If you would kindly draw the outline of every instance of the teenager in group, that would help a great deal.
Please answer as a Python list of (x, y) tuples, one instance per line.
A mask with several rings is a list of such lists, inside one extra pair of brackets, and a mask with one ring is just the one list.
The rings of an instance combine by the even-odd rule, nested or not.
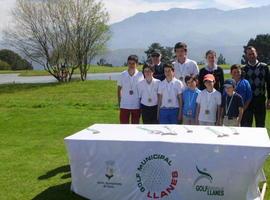
[(210, 74), (214, 75), (215, 79), (215, 83), (214, 88), (220, 92), (222, 93), (223, 89), (224, 79), (224, 74), (223, 69), (216, 64), (217, 62), (216, 52), (212, 50), (210, 50), (206, 52), (206, 57), (207, 65), (199, 71), (199, 89), (201, 90), (205, 89), (204, 79), (205, 75)]
[(185, 82), (187, 86), (185, 90), (182, 95), (183, 103), (183, 124), (188, 125), (195, 125), (196, 123), (196, 109), (197, 105), (196, 102), (197, 97), (200, 92), (201, 91), (197, 88), (198, 80), (196, 76), (189, 76), (189, 75), (185, 77)]
[(221, 125), (219, 124), (220, 120), (220, 113), (221, 97), (221, 93), (214, 88), (215, 82), (215, 78), (212, 74), (208, 74), (204, 76), (203, 80), (204, 86), (205, 84), (206, 89), (205, 89), (199, 93), (196, 101), (197, 103), (196, 120), (196, 124), (210, 126)]
[(227, 79), (224, 83), (225, 95), (222, 96), (221, 113), (221, 117), (222, 121), (221, 124), (223, 124), (225, 126), (234, 126), (236, 127), (241, 125), (241, 122), (243, 114), (243, 109), (244, 105), (242, 97), (236, 92), (235, 91), (236, 83), (234, 79)]
[(158, 93), (158, 117), (160, 124), (177, 124), (178, 122), (182, 120), (182, 95), (181, 95), (184, 88), (183, 83), (179, 80), (174, 77), (174, 69), (173, 65), (169, 64), (164, 64), (165, 80), (162, 81), (159, 86)]
[[(270, 109), (270, 72), (267, 64), (258, 61), (258, 57), (257, 52), (255, 48), (251, 46), (248, 46), (245, 51), (247, 62), (243, 69), (246, 78), (249, 82), (251, 86), (253, 94), (252, 100), (245, 112), (243, 119), (244, 125), (251, 128), (253, 121), (253, 115), (255, 118), (256, 127), (265, 127), (266, 113), (266, 108)], [(267, 103), (266, 100), (266, 91), (267, 93)]]
[(165, 78), (164, 69), (164, 65), (161, 61), (161, 59), (162, 55), (160, 50), (154, 50), (151, 54), (151, 65), (154, 69), (154, 72), (153, 77), (160, 80), (161, 81), (163, 81)]
[(143, 80), (138, 83), (138, 90), (141, 106), (142, 115), (142, 119), (144, 124), (156, 124), (158, 123), (157, 119), (158, 97), (158, 89), (160, 81), (160, 80), (153, 78), (154, 68), (151, 66), (147, 64), (146, 63), (143, 67), (143, 72), (145, 79)]
[(184, 83), (185, 79), (185, 78), (187, 75), (191, 75), (195, 76), (198, 75), (199, 71), (199, 70), (198, 66), (196, 62), (190, 59), (188, 59), (187, 54), (188, 51), (187, 46), (185, 43), (180, 42), (175, 45), (174, 49), (176, 57), (176, 59), (173, 63), (175, 70), (175, 77), (180, 80)]
[(137, 84), (142, 80), (144, 79), (143, 74), (137, 70), (138, 62), (138, 57), (135, 55), (130, 55), (127, 60), (128, 68), (126, 71), (122, 72), (119, 79), (117, 83), (118, 87), (117, 96), (118, 94), (118, 102), (120, 109), (120, 123), (122, 124), (126, 124), (130, 123), (130, 116), (131, 118), (131, 123), (134, 124), (139, 124), (140, 116), (140, 102), (137, 88)]
[(241, 126), (248, 126), (247, 121), (243, 119), (245, 119), (246, 110), (249, 106), (250, 103), (252, 99), (252, 92), (251, 87), (249, 83), (246, 79), (243, 78), (242, 73), (241, 65), (232, 65), (231, 68), (231, 73), (232, 79), (236, 82), (235, 91), (236, 92), (242, 97), (244, 105), (243, 108), (244, 114), (243, 112), (243, 117), (241, 122)]

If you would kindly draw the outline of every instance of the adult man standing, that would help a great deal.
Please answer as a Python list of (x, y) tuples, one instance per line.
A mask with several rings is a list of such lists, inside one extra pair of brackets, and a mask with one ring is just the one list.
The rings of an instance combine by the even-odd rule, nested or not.
[[(265, 127), (266, 111), (266, 106), (269, 110), (270, 106), (270, 73), (267, 64), (258, 61), (258, 57), (256, 49), (252, 46), (248, 46), (245, 51), (246, 56), (248, 63), (243, 67), (245, 79), (249, 80), (253, 94), (253, 98), (246, 111), (243, 117), (244, 126), (251, 127), (253, 120), (253, 116), (255, 117), (256, 127)], [(267, 103), (267, 107), (266, 104), (266, 90), (267, 92)]]
[(187, 45), (184, 43), (180, 42), (175, 45), (174, 50), (176, 55), (176, 59), (173, 63), (175, 70), (175, 77), (180, 80), (185, 84), (184, 81), (186, 76), (197, 76), (199, 73), (199, 69), (197, 64), (195, 61), (188, 59), (187, 54)]
[(159, 80), (162, 81), (165, 79), (164, 69), (164, 65), (161, 61), (161, 59), (162, 55), (160, 50), (154, 50), (151, 54), (151, 65), (154, 69), (154, 73), (153, 76), (154, 78)]

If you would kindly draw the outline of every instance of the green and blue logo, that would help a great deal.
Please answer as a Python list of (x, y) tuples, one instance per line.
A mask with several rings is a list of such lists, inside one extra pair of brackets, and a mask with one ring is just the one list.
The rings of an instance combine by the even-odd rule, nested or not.
[[(213, 184), (214, 180), (213, 176), (209, 173), (208, 174), (207, 169), (205, 169), (201, 170), (198, 166), (196, 166), (196, 170), (199, 175), (194, 182), (193, 187), (194, 188), (196, 192), (200, 192), (205, 194), (208, 196), (224, 196), (225, 194), (224, 189), (225, 188), (216, 186)], [(210, 184), (205, 184), (207, 182)]]

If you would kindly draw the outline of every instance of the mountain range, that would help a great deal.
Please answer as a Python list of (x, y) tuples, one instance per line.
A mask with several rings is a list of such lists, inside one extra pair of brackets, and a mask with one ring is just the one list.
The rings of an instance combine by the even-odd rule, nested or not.
[(176, 8), (164, 11), (152, 11), (144, 13), (139, 13), (120, 22), (111, 25), (112, 38), (109, 42), (108, 47), (109, 51), (95, 59), (95, 63), (100, 57), (105, 58), (107, 62), (116, 65), (123, 65), (128, 55), (133, 53), (138, 55), (142, 60), (145, 56), (144, 52), (153, 42), (158, 42), (163, 46), (171, 46), (180, 41), (187, 43), (189, 48), (189, 57), (197, 61), (204, 61), (204, 53), (210, 49), (216, 50), (218, 54), (222, 52), (228, 63), (239, 63), (243, 53), (243, 46), (246, 45), (249, 39), (256, 37), (257, 34), (263, 34), (270, 33), (270, 5), (268, 6), (253, 8), (248, 8), (225, 11), (213, 8), (205, 9), (186, 9)]

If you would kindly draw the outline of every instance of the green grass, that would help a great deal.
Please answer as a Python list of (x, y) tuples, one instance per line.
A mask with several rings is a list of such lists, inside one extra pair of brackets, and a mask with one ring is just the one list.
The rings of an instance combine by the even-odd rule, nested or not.
[[(218, 65), (221, 67), (225, 70), (228, 69), (230, 69), (231, 65), (227, 64), (223, 64), (225, 65)], [(204, 65), (199, 65), (199, 67), (200, 69), (206, 66)]]
[[(18, 76), (26, 76), (24, 77), (31, 76), (46, 76), (50, 75), (47, 71), (43, 70), (22, 70), (16, 71), (0, 70), (0, 74), (4, 74), (17, 73), (20, 75)], [(94, 65), (90, 67), (89, 73), (112, 73), (121, 72), (127, 69), (127, 67), (125, 66), (119, 67), (115, 67), (97, 66)], [(220, 66), (224, 69), (230, 69), (230, 66), (228, 65), (222, 65)], [(139, 70), (141, 71), (142, 70), (142, 66), (139, 66), (138, 69)], [(80, 72), (77, 70), (76, 69), (75, 74), (77, 74)], [(201, 68), (205, 66), (201, 65), (198, 67)]]
[[(1, 191), (0, 200), (6, 200), (16, 199), (20, 200), (27, 199), (48, 200), (55, 199), (59, 200), (78, 199), (82, 199), (70, 193), (70, 183), (67, 154), (63, 141), (64, 137), (72, 134), (94, 123), (118, 123), (118, 112), (116, 104), (116, 96), (115, 83), (99, 81), (92, 82), (75, 82), (70, 84), (6, 85), (0, 86), (0, 132), (1, 136), (0, 143), (0, 185)], [(103, 91), (95, 89), (101, 87)]]
[[(118, 123), (118, 109), (116, 105), (116, 83), (112, 81), (89, 81), (85, 82), (74, 82), (67, 84), (16, 84), (0, 85), (0, 176), (1, 200), (27, 200), (31, 199), (38, 200), (81, 200), (82, 198), (70, 192), (70, 172), (68, 164), (67, 152), (63, 140), (66, 137), (95, 123)], [(265, 171), (268, 177), (268, 185), (270, 185), (270, 159), (265, 163)], [(270, 127), (270, 113), (268, 113), (267, 124), (268, 132)], [(270, 194), (268, 191), (266, 199), (270, 199)]]
[[(0, 70), (0, 74), (5, 74), (18, 73), (20, 77), (21, 76), (26, 76), (24, 77), (31, 76), (46, 76), (50, 75), (47, 71), (43, 70), (20, 70), (16, 71), (6, 70)], [(97, 66), (90, 66), (89, 73), (112, 73), (121, 72), (127, 69), (127, 67), (125, 66), (119, 67), (115, 67)], [(75, 70), (75, 73), (73, 74), (79, 74), (79, 70)], [(142, 66), (139, 66), (138, 69), (141, 70), (142, 70)]]
[[(89, 73), (106, 73), (121, 72), (127, 69), (127, 67), (113, 67), (97, 66), (91, 66), (89, 70)], [(50, 74), (46, 71), (42, 70), (28, 70), (30, 71), (25, 71), (21, 72), (19, 76), (46, 76)], [(74, 74), (79, 74), (79, 70), (75, 70)]]
[(26, 71), (24, 70), (15, 70), (17, 71), (13, 70), (0, 70), (0, 74), (9, 74), (16, 73), (20, 74), (21, 73)]

